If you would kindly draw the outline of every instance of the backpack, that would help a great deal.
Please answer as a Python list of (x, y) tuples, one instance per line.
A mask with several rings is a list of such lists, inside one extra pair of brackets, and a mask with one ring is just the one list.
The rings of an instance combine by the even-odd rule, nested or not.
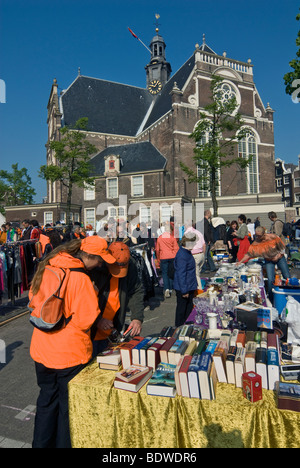
[(290, 239), (293, 235), (293, 228), (291, 223), (287, 222), (286, 221), (283, 225), (282, 233), (284, 237), (290, 237)]
[(48, 332), (60, 329), (66, 326), (71, 319), (71, 316), (66, 317), (64, 307), (64, 297), (70, 275), (72, 271), (78, 271), (87, 274), (87, 272), (82, 268), (76, 268), (64, 269), (47, 265), (45, 268), (41, 285), (37, 293), (31, 297), (28, 306), (30, 313), (30, 323), (37, 328), (42, 331)]

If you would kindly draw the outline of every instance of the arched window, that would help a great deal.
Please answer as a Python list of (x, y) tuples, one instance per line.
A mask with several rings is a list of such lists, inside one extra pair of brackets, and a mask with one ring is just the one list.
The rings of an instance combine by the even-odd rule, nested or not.
[[(201, 198), (209, 198), (210, 196), (210, 192), (207, 188), (207, 186), (209, 182), (207, 178), (207, 176), (208, 170), (204, 167), (197, 166), (197, 177), (200, 178), (203, 176), (203, 181), (198, 182), (197, 193), (198, 191), (198, 197)], [(197, 143), (197, 147), (200, 147), (205, 145), (209, 143), (210, 136), (212, 129), (212, 125), (210, 125), (205, 133), (202, 137)], [(217, 191), (217, 195), (220, 196), (221, 189), (220, 188), (220, 171), (218, 171), (218, 177), (219, 185)]]
[(239, 157), (244, 158), (248, 158), (252, 155), (252, 160), (246, 169), (247, 183), (247, 193), (252, 194), (259, 193), (259, 180), (258, 161), (257, 140), (255, 134), (252, 130), (248, 129), (246, 135), (243, 139), (239, 141)]

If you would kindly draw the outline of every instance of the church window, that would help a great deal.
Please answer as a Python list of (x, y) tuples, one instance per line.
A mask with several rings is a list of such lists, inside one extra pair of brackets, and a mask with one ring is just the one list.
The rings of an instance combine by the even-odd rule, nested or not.
[[(200, 168), (199, 164), (197, 167), (197, 177), (201, 179), (198, 183), (198, 197), (201, 198), (209, 198), (211, 194), (209, 190), (208, 189), (209, 181), (207, 175), (207, 170), (205, 166), (205, 163), (203, 163)], [(197, 144), (198, 148), (199, 147), (203, 146), (209, 143), (209, 141), (212, 129), (212, 128), (211, 124), (205, 133)], [(220, 172), (218, 169), (218, 173), (219, 187), (217, 187), (217, 195), (220, 196)]]
[(246, 158), (252, 157), (251, 163), (247, 166), (246, 171), (247, 193), (254, 194), (259, 192), (258, 164), (257, 140), (253, 131), (249, 129), (246, 135), (243, 139), (239, 141), (239, 157)]

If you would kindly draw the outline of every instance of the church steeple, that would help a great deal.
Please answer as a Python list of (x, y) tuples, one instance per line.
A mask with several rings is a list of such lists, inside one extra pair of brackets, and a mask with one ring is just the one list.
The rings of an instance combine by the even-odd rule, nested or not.
[(151, 51), (151, 58), (150, 63), (146, 65), (147, 86), (149, 90), (150, 82), (159, 81), (162, 87), (169, 79), (171, 72), (171, 67), (170, 63), (166, 61), (166, 57), (165, 53), (166, 45), (163, 38), (159, 33), (158, 22), (159, 15), (156, 13), (156, 34), (153, 38), (149, 46)]

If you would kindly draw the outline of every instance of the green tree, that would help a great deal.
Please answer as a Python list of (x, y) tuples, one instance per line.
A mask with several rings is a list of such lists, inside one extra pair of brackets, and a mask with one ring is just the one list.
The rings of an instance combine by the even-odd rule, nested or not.
[(33, 198), (36, 193), (33, 187), (31, 186), (32, 182), (31, 178), (28, 173), (27, 168), (18, 169), (18, 163), (12, 165), (12, 173), (5, 170), (0, 170), (0, 208), (2, 213), (4, 213), (4, 206), (11, 206), (27, 204), (33, 204)]
[[(294, 70), (284, 75), (284, 80), (286, 88), (286, 92), (288, 95), (292, 95), (294, 99), (298, 99), (299, 103), (299, 98), (300, 90), (299, 92), (300, 84), (300, 29), (296, 39), (296, 45), (298, 46), (298, 50), (296, 53), (296, 58), (289, 62), (290, 67)], [(296, 21), (300, 21), (300, 12), (296, 17)]]
[(81, 118), (76, 123), (74, 128), (64, 127), (60, 130), (61, 138), (59, 141), (53, 141), (49, 143), (49, 148), (55, 151), (56, 164), (44, 165), (40, 168), (39, 176), (48, 181), (54, 182), (58, 181), (66, 188), (67, 194), (67, 198), (66, 202), (67, 206), (67, 224), (69, 224), (73, 190), (74, 186), (84, 187), (86, 184), (90, 185), (94, 185), (95, 181), (91, 176), (90, 156), (97, 152), (97, 147), (88, 142), (86, 132), (88, 124), (88, 118)]
[(223, 79), (216, 75), (211, 82), (211, 103), (204, 108), (205, 112), (200, 113), (200, 119), (198, 123), (190, 137), (194, 139), (196, 144), (193, 159), (196, 165), (196, 169), (191, 168), (181, 162), (180, 165), (183, 170), (188, 176), (189, 183), (195, 183), (200, 184), (201, 189), (209, 191), (211, 196), (213, 206), (214, 216), (218, 216), (218, 203), (217, 198), (220, 174), (223, 167), (229, 167), (236, 163), (241, 169), (245, 169), (251, 161), (252, 157), (246, 158), (235, 157), (235, 148), (240, 140), (245, 137), (247, 130), (242, 128), (243, 123), (241, 116), (237, 111), (238, 106), (235, 96), (231, 95), (226, 97), (222, 87)]

